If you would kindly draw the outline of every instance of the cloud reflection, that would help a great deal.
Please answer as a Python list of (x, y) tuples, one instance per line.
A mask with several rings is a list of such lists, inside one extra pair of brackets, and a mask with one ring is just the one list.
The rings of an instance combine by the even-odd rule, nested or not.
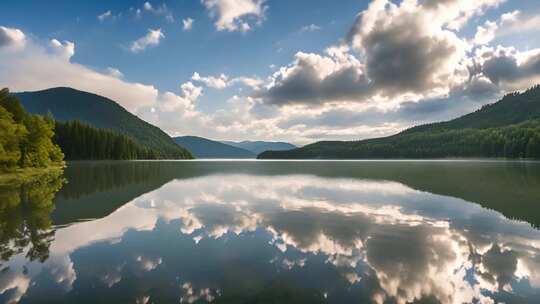
[[(527, 285), (533, 295), (540, 286), (540, 232), (523, 223), (506, 219), (497, 213), (459, 199), (414, 190), (400, 183), (386, 181), (330, 179), (302, 175), (268, 176), (237, 175), (214, 175), (184, 180), (175, 180), (156, 190), (139, 197), (102, 219), (72, 225), (56, 230), (56, 238), (50, 249), (51, 259), (42, 266), (56, 274), (57, 282), (72, 284), (76, 279), (73, 263), (56, 263), (53, 269), (53, 261), (68, 260), (73, 253), (97, 244), (123, 244), (128, 233), (156, 233), (162, 225), (174, 227), (178, 236), (185, 236), (191, 240), (189, 252), (210, 244), (217, 248), (230, 241), (249, 243), (252, 238), (265, 239), (274, 257), (264, 262), (277, 266), (277, 272), (301, 273), (319, 262), (334, 269), (346, 284), (361, 289), (373, 301), (381, 304), (391, 300), (403, 304), (432, 298), (443, 304), (478, 302), (493, 303), (501, 293), (513, 295), (516, 284)], [(203, 284), (186, 279), (179, 285), (180, 302), (212, 301), (221, 295), (219, 273), (215, 278), (205, 277), (208, 285), (195, 289)], [(149, 272), (157, 272), (172, 266), (171, 258), (134, 252), (139, 269)], [(20, 285), (14, 299), (21, 298), (30, 283), (12, 274), (0, 278), (0, 292)], [(122, 282), (122, 266), (117, 266), (112, 272), (98, 276), (110, 289)], [(225, 258), (226, 254), (218, 251), (206, 250), (197, 262), (202, 264)], [(332, 300), (332, 291), (325, 291), (325, 296)], [(179, 272), (179, 277), (190, 275)]]

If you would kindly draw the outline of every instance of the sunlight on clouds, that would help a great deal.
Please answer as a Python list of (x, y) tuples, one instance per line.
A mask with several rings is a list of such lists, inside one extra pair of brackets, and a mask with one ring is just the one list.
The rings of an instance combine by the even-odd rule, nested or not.
[[(503, 13), (493, 21), (482, 19), (469, 38), (460, 29), (502, 4), (501, 0), (460, 1), (409, 0), (400, 2), (384, 0), (375, 0), (350, 23), (350, 31), (338, 44), (329, 46), (320, 53), (298, 51), (289, 63), (281, 67), (271, 66), (272, 72), (269, 76), (216, 74), (207, 76), (194, 70), (191, 78), (181, 82), (178, 92), (158, 91), (155, 86), (129, 82), (121, 72), (112, 68), (100, 69), (103, 73), (70, 61), (75, 53), (75, 42), (54, 39), (46, 46), (26, 37), (25, 33), (15, 28), (0, 27), (0, 67), (0, 81), (14, 91), (42, 89), (53, 86), (68, 86), (102, 95), (117, 101), (129, 110), (161, 128), (171, 135), (196, 135), (221, 140), (236, 139), (282, 140), (302, 144), (318, 140), (355, 140), (392, 134), (414, 125), (453, 118), (475, 110), (488, 102), (494, 102), (506, 92), (524, 89), (540, 81), (540, 49), (522, 50), (492, 43), (512, 33), (536, 31), (540, 22), (538, 16), (516, 10)], [(265, 19), (266, 2), (261, 0), (201, 0), (201, 4), (208, 10), (218, 31), (238, 31), (250, 29)], [(147, 34), (131, 43), (129, 51), (139, 53), (159, 45), (165, 36), (161, 29), (149, 29)], [(230, 95), (217, 110), (210, 112), (197, 108), (204, 90), (221, 90)], [(166, 6), (146, 2), (139, 10), (162, 16), (172, 13)], [(186, 32), (193, 27), (193, 19), (186, 17), (180, 25)], [(318, 30), (317, 24), (307, 24), (305, 31)], [(105, 11), (104, 20), (115, 15)]]
[(143, 52), (146, 48), (150, 47), (158, 46), (160, 42), (165, 36), (161, 30), (162, 29), (151, 30), (153, 29), (148, 29), (148, 33), (144, 36), (140, 38), (133, 42), (132, 43), (130, 47), (131, 52), (136, 53)]
[(51, 47), (53, 48), (56, 53), (67, 60), (69, 60), (75, 53), (75, 45), (73, 42), (67, 41), (61, 42), (56, 39), (52, 39), (50, 42)]
[(193, 27), (194, 19), (190, 18), (187, 18), (182, 20), (183, 28), (184, 31), (190, 31)]
[(201, 0), (201, 2), (209, 12), (211, 17), (216, 19), (215, 26), (218, 31), (237, 31), (246, 32), (252, 29), (251, 20), (255, 18), (255, 23), (260, 23), (263, 21), (266, 8), (265, 4), (265, 0)]
[(21, 30), (13, 28), (3, 27), (5, 26), (0, 26), (0, 50), (3, 48), (9, 49), (16, 50), (23, 48), (26, 42), (26, 36)]

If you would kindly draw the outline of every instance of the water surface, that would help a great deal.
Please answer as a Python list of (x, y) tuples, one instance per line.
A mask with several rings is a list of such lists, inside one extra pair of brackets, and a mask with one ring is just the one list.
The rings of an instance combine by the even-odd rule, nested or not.
[(540, 295), (540, 163), (528, 162), (457, 161), (265, 162), (192, 162), (88, 162), (70, 163), (63, 177), (51, 176), (14, 188), (0, 188), (0, 251), (1, 255), (0, 302), (47, 303), (303, 303), (539, 303)]

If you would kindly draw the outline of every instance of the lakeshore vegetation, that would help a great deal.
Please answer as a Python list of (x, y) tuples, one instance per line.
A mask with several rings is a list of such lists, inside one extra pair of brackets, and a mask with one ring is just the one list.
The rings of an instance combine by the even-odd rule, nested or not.
[[(1, 89), (0, 94), (0, 172), (3, 173), (0, 183), (37, 175), (41, 169), (64, 167), (64, 160), (121, 160), (144, 159), (160, 159), (170, 155), (140, 143), (126, 134), (109, 129), (97, 128), (77, 120), (73, 120), (64, 122), (56, 121), (51, 113), (44, 115), (34, 114), (27, 112), (18, 99), (17, 95), (11, 94), (8, 89)], [(189, 153), (180, 148), (181, 156), (190, 157)]]

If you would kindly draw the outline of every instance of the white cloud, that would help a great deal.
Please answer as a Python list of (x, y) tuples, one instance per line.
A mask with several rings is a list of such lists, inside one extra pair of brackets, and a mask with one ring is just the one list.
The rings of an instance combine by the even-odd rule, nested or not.
[(148, 11), (152, 11), (153, 10), (153, 6), (150, 4), (152, 3), (146, 2), (143, 4), (143, 8)]
[(88, 67), (67, 60), (74, 52), (74, 48), (71, 42), (60, 43), (59, 41), (53, 42), (46, 46), (42, 46), (29, 40), (24, 48), (16, 53), (0, 49), (0, 86), (9, 88), (13, 91), (27, 91), (40, 90), (52, 87), (67, 86), (101, 95), (116, 101), (129, 110), (134, 111), (142, 106), (154, 104), (159, 96), (158, 90), (152, 86), (138, 83), (130, 83), (109, 75), (100, 73)]
[(123, 74), (119, 69), (111, 67), (107, 67), (107, 73), (111, 76), (117, 78), (123, 78), (124, 75)]
[(314, 24), (310, 24), (310, 25), (303, 26), (300, 30), (300, 32), (312, 32), (317, 31), (321, 29), (321, 27)]
[(192, 76), (192, 80), (204, 83), (206, 86), (217, 89), (223, 89), (227, 87), (228, 85), (228, 76), (224, 74), (222, 74), (217, 77), (211, 76), (205, 77), (201, 77), (196, 71)]
[(75, 45), (73, 42), (67, 41), (61, 42), (56, 39), (51, 39), (50, 44), (51, 48), (61, 57), (67, 60), (69, 60), (75, 53)]
[(199, 73), (195, 72), (192, 76), (191, 80), (202, 83), (206, 86), (215, 89), (221, 90), (229, 87), (235, 85), (240, 84), (248, 87), (254, 89), (258, 89), (265, 81), (255, 77), (247, 77), (243, 76), (230, 79), (227, 75), (223, 74), (216, 76), (210, 76), (202, 77)]
[(161, 39), (165, 38), (165, 36), (162, 32), (161, 29), (151, 30), (153, 29), (148, 29), (148, 33), (144, 36), (138, 39), (131, 44), (130, 49), (133, 53), (138, 53), (145, 50), (147, 47), (156, 46), (160, 44)]
[[(262, 98), (264, 103), (281, 105), (300, 104), (319, 105), (341, 103), (375, 103), (382, 107), (394, 107), (402, 102), (427, 100), (432, 98), (446, 96), (459, 87), (465, 87), (467, 82), (471, 81), (471, 45), (464, 37), (459, 37), (457, 29), (461, 28), (471, 17), (483, 14), (487, 9), (498, 6), (503, 0), (482, 0), (478, 1), (458, 0), (437, 1), (433, 0), (416, 0), (404, 1), (398, 4), (388, 0), (373, 0), (368, 7), (358, 15), (347, 37), (347, 44), (329, 48), (322, 54), (297, 52), (293, 62), (281, 68), (270, 77), (263, 90), (259, 90), (255, 96)], [(486, 44), (494, 38), (497, 25), (489, 22), (477, 32), (475, 41), (479, 44)], [(317, 27), (306, 27), (302, 30), (315, 29)]]
[(170, 23), (174, 23), (174, 17), (172, 13), (168, 8), (166, 4), (164, 2), (161, 6), (155, 7), (149, 2), (145, 2), (143, 5), (143, 9), (146, 11), (153, 13), (155, 15), (160, 16), (164, 16), (166, 21)]
[(186, 31), (190, 31), (192, 29), (194, 21), (195, 20), (191, 18), (187, 18), (182, 20), (183, 26), (183, 30)]
[(483, 45), (487, 44), (493, 40), (495, 37), (497, 29), (498, 31), (498, 26), (496, 22), (486, 21), (484, 25), (483, 26), (479, 26), (477, 27), (477, 31), (474, 38), (474, 43), (481, 45)]
[(248, 32), (252, 27), (251, 22), (259, 24), (263, 21), (266, 8), (265, 4), (265, 0), (201, 0), (201, 3), (210, 11), (210, 16), (216, 19), (215, 26), (218, 31), (235, 31)]
[(98, 20), (101, 22), (102, 22), (109, 18), (112, 18), (112, 14), (111, 10), (109, 10), (105, 12), (104, 13), (97, 16)]
[(5, 26), (0, 26), (0, 49), (4, 48), (8, 48), (13, 50), (17, 50), (23, 48), (26, 42), (26, 36), (21, 30), (13, 28), (3, 27)]
[(506, 36), (516, 34), (522, 34), (534, 32), (540, 32), (540, 15), (536, 14), (529, 15), (525, 14), (517, 10), (515, 11), (503, 14), (500, 19), (500, 29), (497, 35), (500, 36)]
[(229, 85), (241, 84), (248, 87), (252, 89), (259, 89), (264, 83), (264, 81), (256, 77), (249, 77), (241, 76), (243, 77), (238, 77), (234, 78), (229, 81)]

